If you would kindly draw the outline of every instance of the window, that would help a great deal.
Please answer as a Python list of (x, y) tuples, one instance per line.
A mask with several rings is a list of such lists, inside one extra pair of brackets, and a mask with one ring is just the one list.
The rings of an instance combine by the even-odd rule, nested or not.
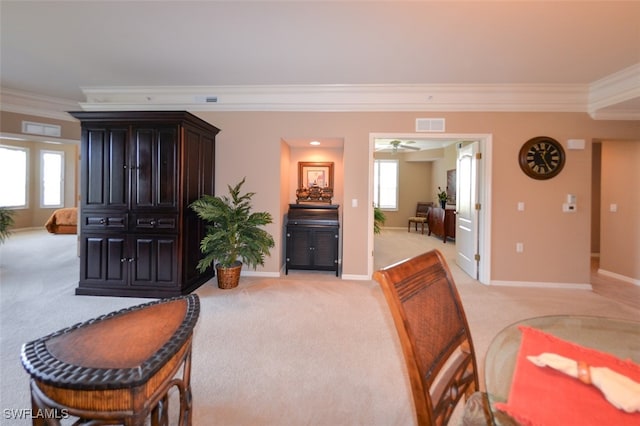
[(40, 155), (41, 173), (41, 207), (45, 208), (62, 207), (64, 198), (64, 152), (60, 151), (53, 151), (43, 150)]
[(6, 207), (23, 208), (27, 208), (27, 180), (28, 148), (0, 145), (0, 206)]
[(383, 209), (397, 209), (398, 205), (398, 177), (399, 165), (398, 160), (374, 160), (374, 205)]

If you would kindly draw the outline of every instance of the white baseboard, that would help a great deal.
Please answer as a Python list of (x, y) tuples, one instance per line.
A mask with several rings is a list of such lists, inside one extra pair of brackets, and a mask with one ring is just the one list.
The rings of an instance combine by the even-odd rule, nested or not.
[(587, 290), (592, 290), (592, 287), (590, 283), (566, 283), (544, 282), (534, 282), (514, 281), (510, 281), (492, 280), (489, 285), (502, 286), (513, 287), (517, 287), (524, 288), (522, 287), (539, 288), (562, 289)]
[(598, 269), (597, 272), (599, 274), (622, 281), (628, 282), (637, 286), (640, 286), (640, 280), (636, 279), (609, 271), (602, 269)]
[(11, 233), (16, 232), (16, 233), (20, 232), (24, 232), (37, 230), (41, 230), (46, 231), (46, 230), (43, 225), (42, 227), (31, 227), (15, 228), (10, 230)]
[(241, 272), (241, 276), (254, 277), (273, 277), (277, 278), (281, 276), (282, 275), (278, 272), (264, 272), (249, 270), (242, 270)]
[(344, 280), (371, 280), (371, 277), (367, 275), (344, 274), (343, 274), (342, 274), (341, 278)]

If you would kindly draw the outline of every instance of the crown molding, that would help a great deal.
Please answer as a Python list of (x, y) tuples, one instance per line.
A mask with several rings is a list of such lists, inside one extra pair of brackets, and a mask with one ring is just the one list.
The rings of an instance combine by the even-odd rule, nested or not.
[(189, 86), (87, 87), (81, 88), (88, 101), (79, 104), (85, 110), (187, 109), (193, 111), (316, 111), (327, 112), (372, 111), (503, 111), (587, 112), (587, 86), (581, 85), (281, 85), (255, 86)]
[(66, 112), (79, 109), (79, 103), (75, 101), (38, 95), (31, 93), (4, 88), (0, 88), (0, 110), (10, 112), (40, 117), (44, 117), (66, 121), (78, 121)]
[(590, 84), (588, 101), (589, 113), (593, 119), (609, 119), (640, 120), (640, 110), (627, 109), (623, 110), (617, 109), (616, 105), (626, 102), (636, 100), (638, 105), (640, 105), (640, 63), (638, 63)]
[(345, 112), (393, 111), (404, 112), (469, 112), (588, 112), (593, 119), (620, 120), (636, 120), (640, 118), (640, 111), (616, 109), (618, 103), (640, 98), (640, 63), (589, 85), (375, 85), (298, 85), (198, 86), (107, 86), (82, 88), (86, 101), (80, 102), (43, 96), (5, 88), (1, 88), (0, 110), (68, 121), (75, 121), (66, 111), (81, 109), (87, 111), (122, 110), (178, 110), (201, 111), (276, 111)]
[(591, 118), (595, 120), (609, 120), (636, 121), (640, 121), (640, 110), (619, 110), (611, 109), (613, 110), (598, 111), (590, 113)]

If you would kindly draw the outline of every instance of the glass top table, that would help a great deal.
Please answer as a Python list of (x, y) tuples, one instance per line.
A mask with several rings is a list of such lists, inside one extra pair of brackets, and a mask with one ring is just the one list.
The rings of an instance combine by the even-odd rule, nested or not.
[(526, 319), (510, 325), (505, 328), (495, 336), (489, 346), (485, 360), (485, 385), (489, 399), (494, 425), (518, 425), (515, 421), (494, 408), (494, 402), (507, 402), (521, 341), (521, 333), (518, 326), (529, 326), (543, 331), (564, 340), (612, 354), (622, 359), (630, 359), (634, 362), (640, 364), (640, 322), (604, 317), (564, 315), (560, 316), (545, 316)]

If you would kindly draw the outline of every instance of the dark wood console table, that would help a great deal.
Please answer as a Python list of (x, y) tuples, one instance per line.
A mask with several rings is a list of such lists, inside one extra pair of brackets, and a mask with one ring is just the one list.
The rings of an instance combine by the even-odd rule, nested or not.
[(23, 365), (31, 377), (32, 410), (57, 415), (57, 419), (33, 418), (33, 425), (60, 424), (61, 418), (78, 417), (77, 424), (121, 424), (134, 426), (145, 425), (149, 416), (152, 425), (168, 425), (169, 389), (175, 386), (179, 390), (180, 408), (178, 425), (189, 426), (192, 420), (190, 377), (193, 329), (199, 316), (199, 300), (197, 294), (156, 301), (115, 312), (59, 331), (23, 345), (21, 357)]
[(455, 239), (456, 221), (456, 212), (454, 208), (448, 209), (450, 208), (443, 209), (439, 207), (431, 207), (428, 213), (428, 225), (429, 231), (428, 235), (430, 236), (432, 232), (436, 235), (442, 237), (444, 242), (446, 243), (447, 238)]

